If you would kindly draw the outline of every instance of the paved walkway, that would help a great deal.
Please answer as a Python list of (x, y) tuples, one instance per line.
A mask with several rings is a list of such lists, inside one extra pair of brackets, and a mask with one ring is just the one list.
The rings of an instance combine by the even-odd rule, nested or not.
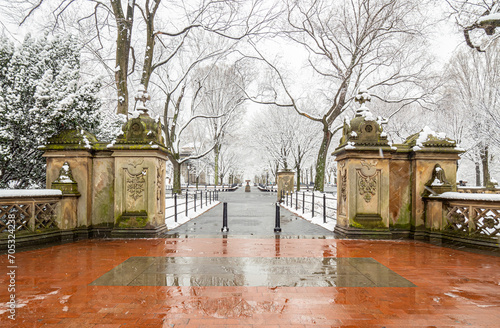
[(221, 231), (222, 226), (223, 208), (222, 203), (208, 212), (168, 232), (168, 236), (183, 237), (215, 237), (220, 236), (254, 238), (270, 237), (274, 238), (276, 234), (288, 238), (292, 237), (323, 238), (334, 238), (333, 233), (320, 226), (311, 223), (296, 216), (284, 209), (280, 210), (282, 233), (274, 234), (275, 220), (275, 213), (276, 193), (262, 192), (258, 191), (256, 187), (252, 187), (250, 192), (244, 192), (244, 188), (240, 188), (233, 192), (223, 192), (219, 193), (219, 201), (228, 203), (228, 222), (229, 232), (223, 234)]
[[(221, 207), (178, 229), (192, 238), (174, 238), (115, 240), (88, 240), (16, 253), (15, 295), (17, 302), (16, 321), (9, 320), (7, 302), (10, 298), (7, 255), (0, 255), (0, 327), (110, 328), (187, 327), (302, 327), (498, 327), (500, 320), (500, 257), (467, 252), (416, 241), (377, 241), (318, 238), (326, 233), (320, 228), (287, 214), (283, 224), (284, 236), (276, 237), (272, 231), (274, 224), (274, 194), (250, 193), (221, 194), (221, 198), (229, 202), (229, 218), (230, 238), (220, 238)], [(292, 233), (314, 236), (315, 238), (292, 238)]]
[[(95, 327), (145, 328), (153, 327), (355, 327), (497, 327), (500, 320), (500, 261), (498, 257), (474, 254), (413, 241), (383, 241), (296, 239), (245, 239), (207, 238), (141, 240), (89, 240), (37, 250), (17, 253), (16, 295), (18, 304), (16, 322), (8, 320), (5, 303), (8, 299), (6, 267), (7, 255), (0, 256), (0, 313), (0, 327)], [(330, 258), (343, 259), (369, 259), (412, 284), (401, 287), (336, 287), (326, 284), (318, 287), (250, 285), (218, 286), (215, 280), (212, 286), (197, 286), (189, 279), (179, 284), (163, 285), (99, 283), (99, 279), (131, 259), (145, 257), (155, 261), (159, 258), (191, 262), (208, 261), (206, 275), (221, 258), (233, 261), (250, 258), (260, 263), (259, 272), (267, 275), (274, 267), (265, 265), (261, 259), (307, 259), (323, 262)], [(155, 267), (144, 265), (130, 268), (126, 271), (114, 273), (126, 283)], [(322, 277), (354, 277), (354, 273), (343, 273), (332, 265), (321, 266), (316, 263), (313, 268), (324, 269)], [(288, 266), (289, 272), (280, 272), (293, 278), (300, 277), (306, 266)], [(252, 281), (253, 272), (243, 260), (239, 265), (242, 272), (250, 272), (247, 281)], [(183, 269), (177, 262), (171, 271), (160, 263), (157, 269), (165, 268), (169, 272)], [(195, 274), (203, 273), (206, 264), (197, 263)], [(172, 278), (164, 273), (165, 280)]]

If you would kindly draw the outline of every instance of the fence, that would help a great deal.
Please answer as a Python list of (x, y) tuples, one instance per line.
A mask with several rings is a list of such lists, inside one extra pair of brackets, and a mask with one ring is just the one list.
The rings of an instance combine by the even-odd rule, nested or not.
[(336, 220), (337, 200), (336, 195), (327, 193), (315, 192), (296, 192), (292, 193), (284, 193), (282, 196), (282, 201), (286, 207), (293, 209), (298, 213), (302, 210), (302, 214), (311, 213), (311, 217), (319, 216), (323, 216), (323, 223), (327, 223), (327, 219)]
[(169, 219), (174, 218), (174, 221), (177, 222), (178, 216), (182, 214), (189, 215), (190, 211), (195, 211), (203, 209), (204, 205), (206, 207), (214, 202), (218, 200), (219, 195), (219, 191), (215, 190), (208, 190), (204, 191), (202, 190), (193, 192), (185, 191), (184, 194), (171, 194), (166, 197), (165, 219)]
[(43, 231), (57, 229), (56, 207), (63, 196), (60, 190), (43, 190), (2, 190), (0, 193), (0, 234), (10, 232), (41, 232)]

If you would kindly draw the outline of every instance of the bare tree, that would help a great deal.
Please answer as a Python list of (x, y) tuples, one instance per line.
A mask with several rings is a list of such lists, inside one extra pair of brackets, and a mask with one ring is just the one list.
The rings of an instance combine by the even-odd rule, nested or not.
[[(203, 86), (200, 81), (195, 82), (188, 79), (188, 75), (187, 71), (177, 83), (172, 84), (167, 81), (163, 81), (162, 89), (166, 95), (163, 114), (164, 120), (163, 129), (165, 136), (165, 146), (169, 152), (167, 155), (173, 166), (174, 173), (173, 186), (173, 192), (180, 193), (180, 165), (188, 161), (202, 158), (211, 152), (216, 145), (218, 140), (225, 130), (232, 117), (233, 107), (227, 112), (221, 112), (215, 115), (203, 112), (200, 108), (200, 99), (202, 98)], [(180, 153), (182, 147), (189, 139), (183, 138), (183, 133), (187, 132), (192, 125), (201, 120), (207, 122), (216, 119), (220, 119), (220, 125), (214, 130), (212, 135), (206, 135), (204, 129), (198, 130), (198, 136), (202, 137), (203, 141), (201, 141), (193, 148), (195, 152), (186, 157), (181, 158)], [(184, 98), (189, 95), (189, 102)]]
[[(300, 115), (321, 124), (322, 139), (317, 156), (316, 166), (315, 189), (323, 191), (324, 185), (326, 159), (333, 134), (338, 130), (333, 123), (348, 107), (356, 91), (362, 83), (374, 92), (377, 87), (390, 86), (393, 91), (400, 90), (400, 95), (388, 100), (404, 105), (411, 102), (423, 102), (423, 93), (419, 85), (427, 64), (423, 50), (424, 41), (423, 32), (427, 24), (425, 15), (420, 15), (427, 2), (412, 0), (360, 0), (344, 1), (310, 0), (306, 1), (284, 0), (287, 10), (287, 25), (283, 29), (287, 38), (307, 51), (307, 68), (311, 70), (307, 78), (315, 80), (316, 90), (307, 97), (303, 97), (303, 90), (299, 91), (293, 87), (283, 68), (269, 59), (258, 46), (254, 47), (256, 54), (250, 57), (263, 61), (270, 67), (282, 88), (273, 93), (256, 96), (253, 100), (260, 103), (292, 108)], [(316, 112), (307, 111), (307, 108), (319, 108)], [(397, 88), (398, 84), (407, 86)]]
[[(463, 49), (453, 57), (448, 67), (449, 79), (449, 95), (447, 107), (451, 113), (447, 116), (458, 116), (456, 124), (447, 120), (447, 125), (455, 126), (456, 136), (466, 148), (465, 156), (469, 158), (476, 163), (477, 177), (479, 172), (479, 162), (482, 167), (483, 177), (483, 185), (487, 186), (491, 181), (490, 166), (494, 146), (500, 144), (500, 90), (498, 86), (500, 82), (500, 44), (497, 40), (491, 46), (491, 51), (482, 54), (471, 50)], [(478, 177), (475, 182), (479, 184)]]
[[(179, 56), (187, 38), (192, 30), (203, 30), (225, 38), (237, 41), (251, 35), (258, 35), (266, 32), (267, 24), (273, 20), (276, 15), (273, 5), (260, 0), (243, 1), (239, 0), (200, 0), (188, 2), (180, 0), (147, 0), (143, 1), (129, 0), (111, 0), (107, 1), (93, 0), (61, 0), (53, 2), (46, 0), (33, 1), (29, 0), (15, 0), (8, 5), (14, 12), (21, 8), (23, 13), (19, 24), (24, 24), (41, 9), (51, 14), (46, 16), (53, 29), (66, 28), (76, 25), (80, 28), (85, 24), (86, 28), (82, 30), (86, 37), (90, 51), (101, 61), (103, 65), (113, 72), (117, 96), (117, 113), (127, 115), (132, 109), (129, 105), (129, 83), (138, 66), (141, 52), (135, 49), (144, 48), (141, 69), (137, 70), (140, 75), (140, 82), (147, 90), (153, 72)], [(114, 39), (114, 58), (106, 58), (101, 49), (108, 49), (109, 39)], [(115, 66), (110, 68), (109, 59), (114, 60)], [(108, 36), (114, 33), (115, 38)]]
[[(207, 123), (208, 132), (214, 145), (214, 170), (215, 184), (219, 184), (219, 166), (221, 150), (226, 134), (235, 126), (235, 122), (240, 116), (245, 98), (244, 89), (246, 84), (245, 77), (240, 75), (234, 66), (220, 65), (201, 68), (197, 72), (198, 79), (196, 83), (203, 83), (204, 89), (200, 101), (200, 106), (205, 114), (214, 116)], [(230, 115), (229, 120), (220, 131), (227, 117), (220, 116), (226, 112)]]
[(301, 171), (304, 163), (308, 162), (313, 151), (316, 151), (316, 145), (319, 138), (316, 127), (317, 123), (306, 119), (298, 114), (291, 108), (271, 108), (254, 119), (250, 133), (256, 148), (263, 149), (265, 153), (270, 160), (270, 170), (274, 175), (278, 168), (287, 169), (295, 169), (297, 180), (297, 186), (300, 191)]
[[(450, 8), (458, 26), (463, 30), (465, 41), (468, 46), (480, 52), (484, 52), (492, 43), (499, 38), (500, 34), (495, 32), (497, 27), (500, 27), (500, 1), (496, 0), (446, 0)], [(472, 41), (471, 34), (475, 40), (477, 41)], [(485, 33), (487, 37), (485, 39), (483, 33)]]
[[(271, 163), (275, 163), (279, 167), (286, 170), (291, 168), (292, 156), (293, 138), (294, 130), (288, 123), (290, 112), (282, 113), (276, 108), (272, 108), (256, 117), (252, 123), (250, 134), (254, 144), (258, 148), (263, 150), (270, 160)], [(274, 164), (270, 167), (274, 168)]]

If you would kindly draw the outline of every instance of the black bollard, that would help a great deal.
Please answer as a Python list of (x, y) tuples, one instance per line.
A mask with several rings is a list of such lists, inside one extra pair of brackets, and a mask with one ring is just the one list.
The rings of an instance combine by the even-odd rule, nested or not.
[(326, 223), (326, 194), (323, 194), (323, 223)]
[(174, 219), (176, 223), (177, 221), (177, 194), (174, 194)]
[(314, 198), (315, 196), (314, 191), (313, 189), (312, 196), (312, 217), (314, 217), (314, 213), (315, 207)]
[(280, 225), (280, 207), (278, 203), (276, 203), (276, 210), (275, 221), (275, 225), (274, 232), (280, 232), (282, 231)]
[(306, 213), (305, 212), (305, 192), (303, 192), (302, 203), (302, 214)]
[(227, 202), (224, 202), (223, 205), (223, 227), (221, 229), (222, 232), (227, 232), (229, 231), (228, 226), (227, 220), (228, 222), (227, 213)]

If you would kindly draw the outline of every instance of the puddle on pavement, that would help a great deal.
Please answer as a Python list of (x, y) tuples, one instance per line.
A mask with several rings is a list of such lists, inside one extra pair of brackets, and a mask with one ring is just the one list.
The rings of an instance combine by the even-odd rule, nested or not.
[(256, 257), (131, 257), (90, 284), (90, 285), (121, 286), (229, 286), (281, 287), (416, 287), (413, 283), (371, 258), (336, 258)]

